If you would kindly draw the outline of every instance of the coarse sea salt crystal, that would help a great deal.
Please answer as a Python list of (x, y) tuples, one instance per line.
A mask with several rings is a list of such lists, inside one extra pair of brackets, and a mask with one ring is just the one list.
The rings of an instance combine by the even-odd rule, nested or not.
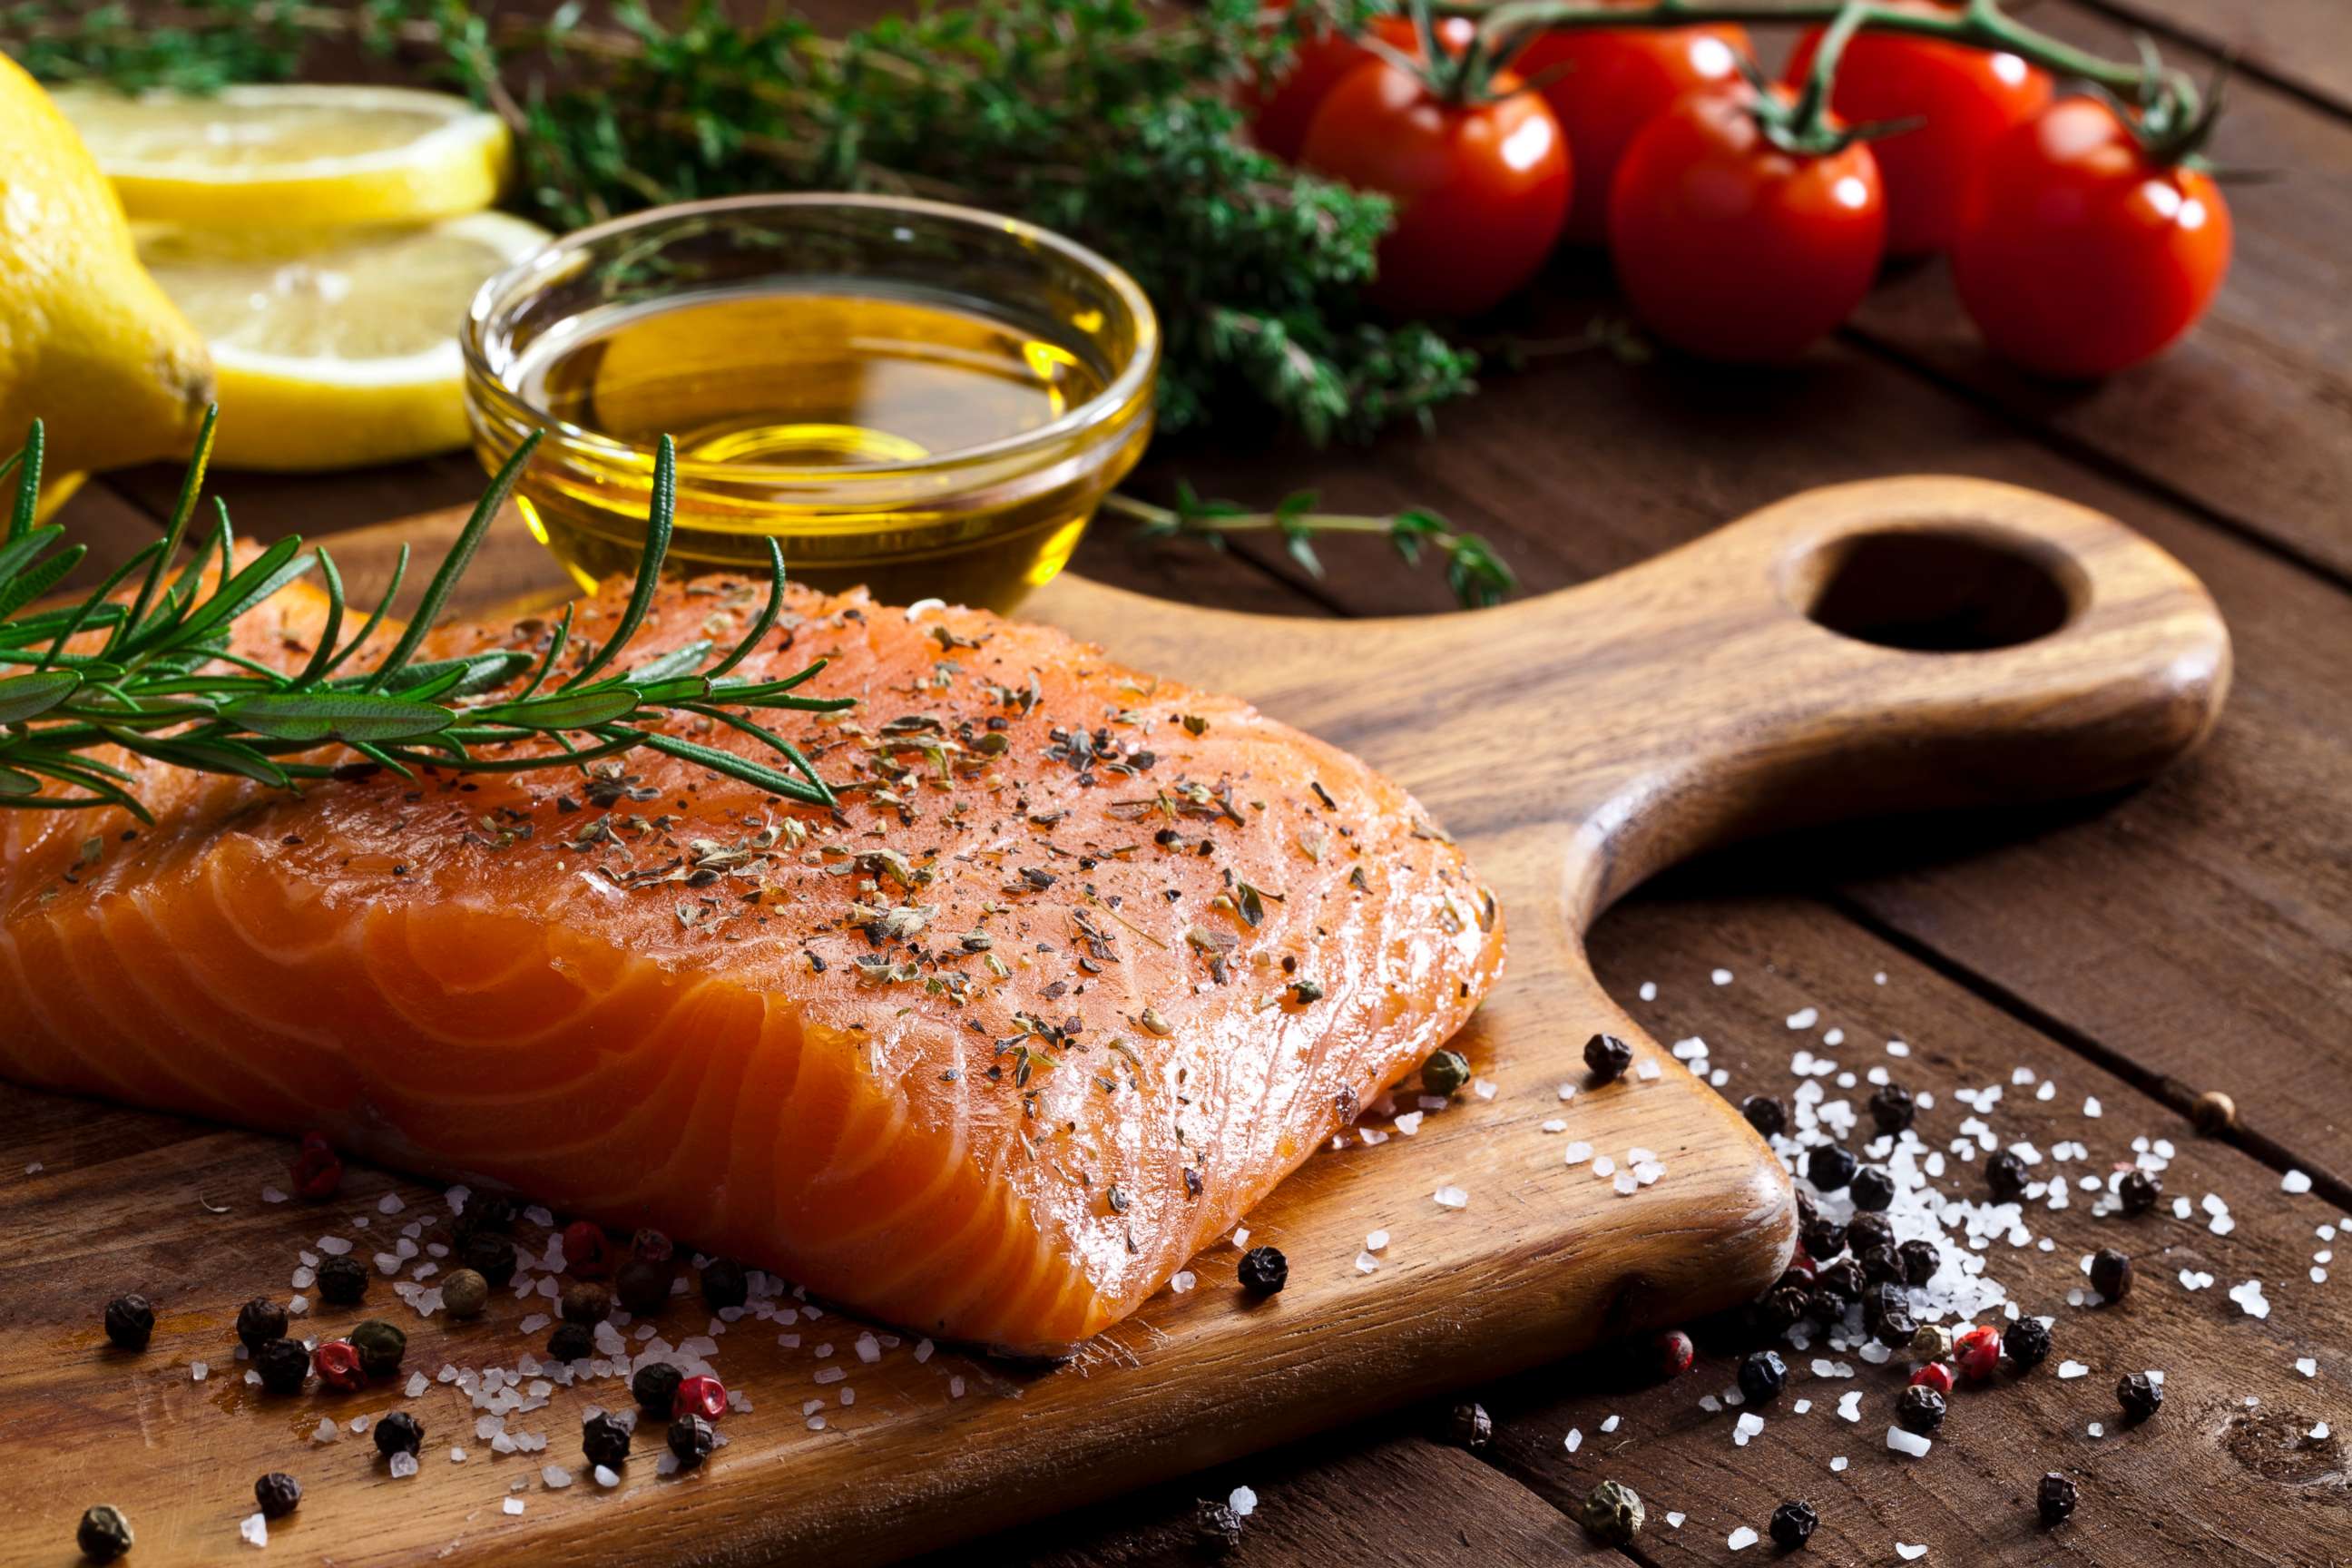
[(1602, 1434), (1610, 1434), (1617, 1430), (1622, 1421), (1622, 1415), (1612, 1414), (1601, 1423), (1599, 1429)]
[(1390, 1233), (1383, 1228), (1368, 1233), (1364, 1244), (1366, 1250), (1376, 1252), (1385, 1249), (1390, 1243)]
[(1493, 1081), (1481, 1078), (1474, 1079), (1471, 1086), (1474, 1095), (1481, 1100), (1491, 1100), (1496, 1097), (1500, 1087)]
[(961, 1375), (951, 1375), (949, 1384), (949, 1391), (950, 1398), (961, 1398), (964, 1396), (966, 1386), (964, 1378)]
[(1398, 1132), (1408, 1137), (1416, 1135), (1426, 1113), (1417, 1110), (1399, 1115), (1393, 1119), (1393, 1126)]
[(1792, 1405), (1792, 1413), (1796, 1415), (1802, 1415), (1810, 1412), (1812, 1403), (1810, 1399), (1800, 1399)]
[(1843, 1456), (1832, 1457), (1829, 1463), (1829, 1468), (1834, 1473), (1843, 1473), (1848, 1467), (1849, 1461), (1847, 1458)]
[(1592, 1157), (1594, 1149), (1589, 1142), (1574, 1141), (1567, 1145), (1564, 1151), (1564, 1163), (1570, 1166), (1581, 1164)]
[(510, 1496), (502, 1500), (502, 1510), (509, 1515), (521, 1515), (525, 1510), (524, 1500), (520, 1498)]
[(1787, 1027), (1791, 1030), (1804, 1030), (1812, 1028), (1819, 1021), (1820, 1015), (1818, 1008), (1808, 1006), (1788, 1016), (1785, 1021)]
[(321, 1416), (317, 1426), (311, 1430), (311, 1441), (315, 1443), (330, 1443), (339, 1440), (341, 1431), (332, 1418)]
[(1449, 1184), (1441, 1187), (1433, 1194), (1433, 1199), (1439, 1206), (1450, 1209), (1459, 1209), (1466, 1207), (1470, 1196), (1465, 1190), (1458, 1186)]
[(2238, 1304), (2246, 1314), (2256, 1319), (2266, 1319), (2270, 1314), (2270, 1305), (2264, 1298), (2261, 1282), (2257, 1279), (2245, 1281), (2229, 1291), (2230, 1300)]
[(1245, 1486), (1236, 1488), (1229, 1494), (1228, 1506), (1238, 1517), (1246, 1518), (1254, 1512), (1259, 1500), (1253, 1489)]
[(264, 1548), (268, 1545), (268, 1536), (266, 1516), (259, 1512), (256, 1512), (243, 1519), (239, 1525), (239, 1534), (242, 1542), (257, 1548)]
[(192, 1362), (190, 1369), (192, 1381), (202, 1382), (207, 1377), (209, 1370), (208, 1363), (201, 1360)]
[(1631, 1171), (1617, 1174), (1613, 1179), (1612, 1188), (1619, 1196), (1630, 1196), (1638, 1191), (1642, 1184), (1640, 1178)]
[(1758, 1532), (1750, 1527), (1742, 1526), (1735, 1530), (1727, 1539), (1727, 1547), (1735, 1552), (1742, 1551), (1755, 1544), (1759, 1538)]
[(1861, 1390), (1848, 1392), (1841, 1397), (1837, 1409), (1838, 1415), (1846, 1422), (1858, 1423), (1861, 1419), (1860, 1405), (1863, 1395)]
[(609, 1489), (618, 1486), (620, 1482), (620, 1476), (608, 1467), (599, 1464), (593, 1468), (592, 1478), (599, 1488)]
[(1638, 988), (1637, 994), (1640, 999), (1645, 1002), (1655, 1000), (1659, 989), (1654, 982), (1643, 982)]
[(1577, 1452), (1581, 1446), (1583, 1438), (1580, 1428), (1571, 1428), (1566, 1435), (1564, 1441), (1565, 1451), (1571, 1454)]
[(1928, 1549), (1926, 1544), (1913, 1544), (1897, 1542), (1896, 1552), (1905, 1561), (1915, 1561), (1926, 1555)]
[(1654, 1059), (1645, 1058), (1636, 1067), (1634, 1076), (1639, 1079), (1645, 1081), (1655, 1081), (1661, 1077), (1662, 1069)]
[(414, 1373), (404, 1386), (406, 1397), (415, 1398), (424, 1394), (429, 1384), (427, 1379), (422, 1370)]
[(573, 1478), (568, 1470), (559, 1466), (551, 1464), (543, 1467), (541, 1475), (543, 1485), (551, 1489), (561, 1489), (572, 1486)]
[(1683, 1511), (1670, 1511), (1664, 1516), (1669, 1528), (1679, 1529), (1687, 1516)]
[(418, 1472), (419, 1465), (416, 1454), (403, 1450), (394, 1453), (389, 1463), (389, 1474), (395, 1479), (407, 1479), (415, 1476)]
[(1745, 1447), (1749, 1439), (1762, 1432), (1766, 1425), (1763, 1418), (1751, 1413), (1743, 1413), (1738, 1419), (1735, 1426), (1733, 1438), (1735, 1446)]
[(1360, 1251), (1355, 1262), (1356, 1270), (1360, 1274), (1369, 1274), (1376, 1270), (1380, 1265), (1380, 1260), (1369, 1250)]
[(1540, 1124), (1539, 1130), (1544, 1133), (1554, 1134), (1565, 1131), (1568, 1124), (1565, 1121), (1558, 1119), (1549, 1119)]
[(1715, 968), (1710, 974), (1711, 983), (1718, 986), (1727, 985), (1732, 983), (1734, 978), (1733, 972), (1726, 968)]
[(1189, 1292), (1196, 1282), (1196, 1276), (1190, 1270), (1181, 1270), (1171, 1277), (1169, 1283), (1171, 1292), (1179, 1294)]
[(2293, 1169), (2284, 1173), (2281, 1185), (2283, 1191), (2291, 1194), (2309, 1194), (2313, 1187), (2313, 1180), (2309, 1174), (2299, 1169)]
[(2294, 1363), (2295, 1368), (2300, 1373), (2307, 1378), (2315, 1377), (2317, 1370), (2317, 1363), (2315, 1357), (2301, 1357)]
[(2070, 1380), (2087, 1376), (2091, 1369), (2085, 1364), (2070, 1359), (2063, 1362), (2057, 1370), (2056, 1376), (2062, 1380)]
[(1615, 1173), (1615, 1162), (1612, 1157), (1604, 1154), (1595, 1157), (1591, 1163), (1592, 1173), (1597, 1178), (1607, 1178)]
[(2322, 1422), (2315, 1425), (2307, 1434), (2308, 1438), (2314, 1441), (2325, 1441), (2330, 1436), (2330, 1428), (2327, 1423)]
[(1899, 1426), (1890, 1426), (1886, 1430), (1885, 1443), (1888, 1449), (1916, 1458), (1925, 1457), (1934, 1446), (1929, 1438), (1906, 1430)]

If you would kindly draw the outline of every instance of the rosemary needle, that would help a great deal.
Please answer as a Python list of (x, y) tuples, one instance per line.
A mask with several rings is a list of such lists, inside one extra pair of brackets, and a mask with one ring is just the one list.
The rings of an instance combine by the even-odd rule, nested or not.
[[(420, 662), (415, 657), (539, 439), (529, 438), (499, 472), (432, 578), (415, 616), (387, 654), (356, 673), (343, 673), (384, 624), (407, 562), (404, 549), (391, 585), (352, 637), (340, 642), (346, 607), (343, 580), (329, 554), (289, 537), (239, 565), (226, 508), (216, 503), (211, 532), (175, 577), (170, 570), (187, 535), (217, 413), (208, 414), (167, 531), (69, 607), (33, 608), (87, 553), (57, 526), (34, 527), (44, 443), (39, 422), (0, 473), (16, 481), (0, 557), (0, 808), (63, 809), (120, 806), (148, 821), (129, 773), (93, 753), (110, 745), (168, 767), (247, 777), (280, 788), (331, 775), (338, 763), (300, 755), (336, 744), (406, 777), (425, 767), (467, 773), (572, 766), (639, 748), (652, 749), (803, 804), (833, 806), (836, 798), (803, 753), (739, 710), (839, 711), (856, 700), (799, 695), (824, 660), (774, 680), (733, 675), (777, 620), (786, 580), (781, 551), (770, 541), (767, 604), (740, 641), (714, 662), (709, 641), (689, 643), (622, 673), (609, 673), (650, 612), (672, 527), (675, 458), (667, 437), (659, 447), (646, 547), (627, 606), (612, 635), (552, 691), (545, 684), (571, 640), (567, 609), (543, 658), (507, 649)], [(320, 646), (299, 671), (283, 672), (230, 650), (233, 625), (279, 591), (316, 572), (327, 601)], [(680, 712), (717, 721), (762, 742), (780, 766), (648, 728)], [(78, 637), (104, 635), (94, 651), (68, 651)]]

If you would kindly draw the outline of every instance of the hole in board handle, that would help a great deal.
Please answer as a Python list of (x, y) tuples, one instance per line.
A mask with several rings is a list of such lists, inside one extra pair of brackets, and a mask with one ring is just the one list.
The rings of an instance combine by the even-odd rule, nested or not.
[(2018, 646), (2057, 632), (2088, 599), (2088, 585), (2075, 563), (2039, 541), (1991, 528), (1953, 522), (1850, 533), (1815, 545), (1784, 574), (1783, 595), (1793, 608), (1832, 633), (1874, 645), (1917, 652), (1980, 651)]

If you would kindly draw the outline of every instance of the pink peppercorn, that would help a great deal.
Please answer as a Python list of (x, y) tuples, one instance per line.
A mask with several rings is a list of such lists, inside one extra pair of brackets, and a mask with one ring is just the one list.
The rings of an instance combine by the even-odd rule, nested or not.
[(673, 1416), (697, 1415), (715, 1422), (728, 1410), (728, 1394), (719, 1379), (706, 1375), (695, 1375), (682, 1379), (673, 1398)]
[(1971, 1379), (1980, 1380), (1991, 1377), (1998, 1367), (2001, 1353), (2000, 1331), (1990, 1325), (1980, 1325), (1969, 1329), (1956, 1337), (1953, 1354), (1960, 1372)]
[(1910, 1385), (1923, 1385), (1935, 1389), (1938, 1394), (1948, 1394), (1954, 1386), (1954, 1376), (1949, 1366), (1941, 1363), (1930, 1363), (1919, 1366), (1909, 1378)]
[(317, 1346), (312, 1356), (313, 1366), (322, 1383), (329, 1387), (346, 1391), (356, 1390), (365, 1385), (366, 1376), (360, 1353), (355, 1346), (346, 1340), (326, 1340)]
[(613, 1268), (613, 1248), (602, 1227), (592, 1221), (581, 1220), (569, 1225), (562, 1233), (563, 1252), (567, 1271), (582, 1279), (599, 1279), (608, 1277)]
[(1661, 1378), (1669, 1379), (1681, 1375), (1692, 1366), (1695, 1353), (1693, 1342), (1687, 1334), (1679, 1331), (1670, 1331), (1659, 1334), (1654, 1341), (1654, 1356)]

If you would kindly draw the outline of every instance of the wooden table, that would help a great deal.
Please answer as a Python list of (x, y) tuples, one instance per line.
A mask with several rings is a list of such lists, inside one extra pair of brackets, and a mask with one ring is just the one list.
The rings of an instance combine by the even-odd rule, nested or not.
[[(1540, 1562), (1611, 1558), (1571, 1521), (1579, 1499), (1604, 1476), (1638, 1487), (1653, 1518), (1632, 1558), (1645, 1563), (1734, 1561), (1725, 1538), (1793, 1496), (1821, 1510), (1821, 1562), (1896, 1563), (1895, 1542), (1928, 1544), (1927, 1563), (2352, 1563), (2352, 14), (2336, 0), (2049, 0), (2036, 23), (2114, 57), (2140, 26), (2200, 71), (2222, 47), (2241, 56), (2218, 158), (2281, 177), (2231, 188), (2239, 251), (2227, 290), (2198, 334), (2160, 363), (2095, 389), (2053, 390), (2011, 375), (1978, 349), (1939, 265), (1897, 269), (1848, 329), (1792, 371), (1748, 374), (1597, 351), (1548, 355), (1442, 415), (1433, 438), (1395, 435), (1365, 452), (1163, 443), (1137, 485), (1164, 494), (1181, 474), (1203, 491), (1265, 501), (1307, 483), (1347, 510), (1428, 504), (1492, 538), (1534, 591), (1634, 563), (1798, 488), (1903, 470), (1976, 474), (2032, 485), (2114, 513), (2173, 551), (2211, 586), (2236, 636), (2237, 689), (2211, 746), (2147, 789), (2084, 806), (1839, 832), (1742, 851), (1654, 885), (1604, 918), (1592, 941), (1601, 973), (1658, 1035), (1706, 1037), (1734, 1095), (1787, 1092), (1801, 1008), (1844, 1028), (1853, 1068), (1886, 1064), (1938, 1100), (1921, 1126), (1940, 1144), (1968, 1114), (1954, 1089), (2054, 1079), (2052, 1100), (2010, 1087), (2002, 1131), (2128, 1159), (2134, 1136), (2174, 1142), (2168, 1196), (2218, 1194), (2238, 1223), (2216, 1236), (2202, 1208), (2123, 1224), (2078, 1206), (2034, 1219), (2055, 1247), (1996, 1259), (2019, 1296), (2059, 1315), (2059, 1355), (2091, 1366), (1961, 1400), (1929, 1460), (1891, 1462), (1876, 1424), (1835, 1419), (1836, 1382), (1743, 1448), (1699, 1397), (1730, 1382), (1720, 1355), (1674, 1384), (1646, 1387), (1600, 1356), (1482, 1390), (1496, 1437), (1475, 1455), (1439, 1440), (1444, 1410), (1427, 1410), (1168, 1484), (988, 1543), (990, 1556), (1095, 1564), (1192, 1562), (1192, 1503), (1247, 1484), (1259, 1497), (1238, 1563)], [(1076, 568), (1105, 582), (1232, 606), (1311, 616), (1444, 610), (1443, 584), (1376, 548), (1325, 547), (1330, 575), (1315, 581), (1274, 550), (1145, 546), (1108, 525), (1086, 541)], [(481, 480), (467, 457), (323, 479), (222, 478), (248, 534), (326, 533), (469, 498)], [(67, 521), (123, 547), (170, 505), (174, 470), (113, 475), (73, 502)], [(1614, 308), (1600, 278), (1569, 266), (1548, 285), (1528, 335), (1566, 338)], [(2140, 1287), (2105, 1311), (2065, 1306), (2080, 1258), (2106, 1244), (2139, 1254)], [(2122, 1430), (2109, 1391), (2120, 1372), (2166, 1367), (2168, 1404), (2147, 1426)], [(2034, 1527), (2032, 1490), (2050, 1468), (2078, 1480), (2083, 1512), (2056, 1534)], [(2213, 1088), (2235, 1097), (2237, 1128), (2200, 1140), (2184, 1112)], [(2259, 1278), (2273, 1306), (2266, 1321), (2242, 1313), (2228, 1288)], [(2313, 1278), (2332, 1222), (2347, 1282)], [(2287, 1171), (2312, 1177), (2307, 1196), (2282, 1191)]]

